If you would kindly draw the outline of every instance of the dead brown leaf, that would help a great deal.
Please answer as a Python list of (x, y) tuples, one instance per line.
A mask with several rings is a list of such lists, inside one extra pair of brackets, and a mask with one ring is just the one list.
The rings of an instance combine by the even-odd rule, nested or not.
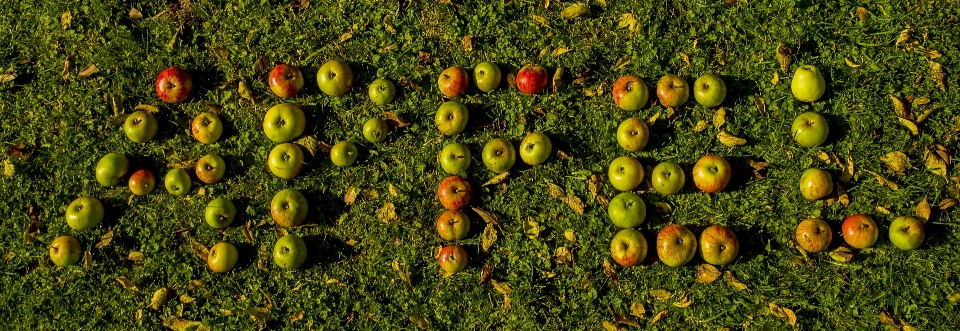
[(725, 271), (723, 274), (724, 280), (726, 281), (727, 285), (739, 291), (744, 291), (748, 289), (746, 285), (738, 280), (730, 271)]
[(834, 260), (838, 262), (842, 262), (844, 263), (852, 261), (854, 258), (854, 252), (847, 247), (843, 246), (839, 246), (834, 250), (829, 253), (829, 256)]
[(947, 88), (945, 81), (946, 76), (946, 72), (942, 65), (938, 62), (930, 61), (930, 75), (937, 87), (942, 91), (946, 92)]
[(95, 248), (100, 249), (110, 244), (113, 238), (114, 234), (112, 229), (105, 234), (101, 237), (100, 241), (96, 244), (95, 243)]
[(123, 276), (119, 276), (121, 277), (116, 277), (115, 280), (125, 289), (137, 292), (139, 292), (139, 289), (127, 278)]
[(735, 136), (725, 131), (721, 131), (717, 136), (721, 143), (729, 147), (741, 146), (747, 143), (746, 139)]
[(792, 54), (792, 50), (783, 44), (779, 44), (776, 50), (776, 56), (780, 65), (781, 70), (785, 73), (790, 73), (790, 66), (792, 62), (793, 58)]
[(926, 197), (917, 205), (915, 212), (916, 218), (923, 223), (927, 223), (930, 218), (932, 213), (930, 204)]
[(618, 275), (613, 265), (613, 263), (611, 263), (609, 259), (604, 259), (603, 267), (604, 271), (605, 274), (611, 279), (613, 283), (618, 284), (619, 284)]
[(395, 127), (404, 127), (408, 126), (412, 123), (406, 120), (399, 117), (395, 114), (393, 112), (385, 111), (384, 114), (387, 123)]
[(150, 303), (148, 307), (155, 310), (159, 310), (169, 301), (172, 291), (167, 288), (163, 287), (154, 292), (151, 299)]
[(499, 225), (499, 219), (497, 215), (491, 212), (488, 212), (472, 206), (472, 210), (480, 216), (485, 222), (485, 223), (490, 224)]

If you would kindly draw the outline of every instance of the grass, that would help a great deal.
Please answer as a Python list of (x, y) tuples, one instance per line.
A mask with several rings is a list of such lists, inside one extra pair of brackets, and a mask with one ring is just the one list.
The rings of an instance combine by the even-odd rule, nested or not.
[[(304, 9), (286, 2), (164, 1), (75, 3), (25, 0), (0, 4), (0, 69), (12, 68), (18, 78), (0, 85), (0, 142), (5, 150), (0, 209), (0, 324), (5, 329), (160, 329), (175, 316), (214, 329), (487, 329), (562, 329), (635, 328), (616, 321), (621, 316), (646, 329), (787, 329), (788, 321), (771, 313), (771, 304), (792, 310), (801, 329), (959, 329), (960, 306), (947, 298), (960, 292), (957, 213), (937, 208), (954, 183), (925, 169), (923, 151), (935, 141), (956, 151), (959, 29), (956, 2), (911, 1), (869, 4), (866, 22), (859, 20), (855, 2), (749, 1), (728, 5), (721, 1), (590, 1), (592, 17), (564, 20), (559, 12), (571, 3), (558, 1), (369, 2), (313, 1)], [(698, 259), (676, 270), (659, 263), (616, 269), (616, 282), (602, 268), (615, 229), (586, 183), (590, 173), (604, 174), (610, 160), (629, 153), (648, 165), (668, 160), (689, 167), (707, 152), (724, 155), (738, 171), (729, 189), (711, 196), (688, 187), (675, 197), (644, 193), (651, 215), (640, 228), (650, 243), (666, 223), (683, 223), (697, 232), (711, 224), (731, 225), (743, 242), (739, 259), (724, 268), (747, 287), (741, 291), (721, 279), (705, 284), (696, 282)], [(353, 167), (337, 169), (324, 154), (309, 158), (304, 173), (292, 180), (277, 179), (265, 169), (266, 155), (273, 145), (261, 132), (264, 111), (280, 101), (266, 87), (266, 72), (278, 61), (306, 68), (306, 91), (292, 100), (308, 113), (308, 133), (327, 143), (351, 139), (364, 153)], [(446, 142), (466, 142), (476, 161), (467, 176), (476, 188), (472, 206), (499, 215), (498, 238), (487, 253), (482, 248), (483, 221), (475, 217), (472, 235), (462, 242), (471, 256), (467, 270), (442, 278), (433, 252), (443, 244), (433, 228), (441, 209), (434, 192), (443, 175), (435, 156)], [(438, 73), (448, 66), (470, 67), (489, 60), (512, 72), (530, 61), (565, 70), (557, 92), (526, 97), (505, 86), (489, 95), (472, 93), (462, 99), (471, 110), (471, 124), (465, 134), (443, 140), (431, 122), (442, 99), (435, 83)], [(609, 87), (622, 74), (635, 74), (652, 83), (665, 73), (679, 73), (690, 82), (707, 71), (721, 74), (728, 83), (725, 131), (748, 140), (744, 146), (730, 148), (718, 142), (716, 128), (695, 132), (698, 121), (712, 122), (713, 112), (689, 101), (671, 120), (659, 105), (631, 113), (615, 109)], [(217, 152), (229, 162), (226, 179), (213, 185), (196, 185), (188, 196), (176, 199), (159, 187), (149, 196), (131, 198), (127, 187), (104, 188), (94, 180), (94, 164), (107, 152), (123, 152), (136, 165), (164, 175), (168, 166)], [(803, 217), (823, 217), (838, 231), (841, 219), (855, 212), (874, 216), (883, 233), (877, 247), (855, 252), (854, 262), (838, 263), (824, 253), (802, 258), (789, 236)], [(289, 230), (306, 238), (311, 255), (300, 271), (281, 271), (259, 253), (270, 251), (278, 236), (267, 211), (272, 194), (289, 186), (303, 191), (311, 202), (309, 225)], [(478, 157), (485, 141), (502, 136), (518, 144), (526, 132), (548, 133), (558, 152), (537, 168), (517, 165), (503, 184), (479, 187), (492, 177)], [(854, 179), (841, 185), (850, 193), (850, 206), (803, 200), (796, 187), (803, 169), (820, 166), (839, 178), (841, 166), (812, 159), (822, 152), (854, 160)], [(828, 80), (827, 94), (812, 106), (794, 100), (775, 53), (780, 43), (794, 50), (792, 70), (805, 63), (819, 66)], [(900, 251), (886, 239), (887, 226), (896, 215), (911, 215), (924, 198), (934, 205), (924, 244), (916, 251)], [(111, 120), (141, 103), (159, 106), (160, 134), (148, 144), (132, 144)], [(191, 70), (197, 89), (184, 105), (162, 105), (152, 90), (156, 73), (174, 64)], [(824, 114), (832, 125), (827, 144), (809, 150), (792, 143), (788, 131), (794, 116), (811, 108)], [(323, 96), (313, 80), (318, 67), (330, 58), (349, 61), (358, 79), (352, 91), (339, 99)], [(64, 222), (65, 205), (82, 195), (96, 196), (108, 206), (108, 219), (94, 231), (74, 232)], [(228, 129), (219, 143), (201, 146), (187, 134), (186, 124), (208, 104), (220, 105)], [(626, 153), (615, 142), (616, 125), (630, 116), (647, 118), (659, 113), (650, 145), (642, 152)], [(63, 233), (76, 236), (92, 257), (91, 265), (57, 268), (48, 260), (46, 244)], [(897, 120), (888, 93), (902, 99), (928, 97), (939, 107), (912, 136)], [(192, 251), (191, 241), (210, 247), (218, 241), (232, 241), (241, 251), (235, 270), (214, 275)], [(392, 130), (384, 145), (365, 144), (359, 131), (364, 121), (388, 110), (413, 124)], [(238, 204), (238, 224), (220, 232), (202, 224), (202, 208), (215, 197), (228, 197)], [(935, 60), (947, 69), (946, 92), (937, 88), (924, 55), (895, 42), (906, 27), (921, 44), (944, 54)], [(378, 76), (409, 81), (398, 100), (381, 109), (368, 100), (365, 87)], [(880, 156), (895, 151), (904, 152), (911, 160), (903, 176), (887, 171)], [(548, 194), (548, 182), (585, 202), (583, 215)], [(171, 288), (172, 299), (157, 310), (148, 308), (155, 290)], [(506, 296), (480, 278), (488, 262), (492, 280), (511, 289)], [(523, 223), (532, 217), (542, 228), (536, 239), (525, 236)], [(773, 165), (754, 178), (747, 160), (763, 160)], [(241, 79), (255, 90), (255, 101), (243, 99), (236, 90)], [(397, 218), (385, 222), (377, 212), (390, 202)], [(39, 227), (35, 242), (25, 243), (25, 234), (34, 220)], [(897, 183), (897, 191), (883, 186), (866, 169)], [(362, 192), (350, 206), (342, 199), (351, 187)], [(626, 13), (636, 18), (635, 32), (620, 25)], [(655, 213), (652, 202), (668, 203), (673, 213)], [(572, 263), (557, 262), (561, 247), (572, 253)], [(94, 64), (100, 72), (81, 79), (79, 71)], [(599, 194), (609, 199), (617, 192), (605, 182)], [(144, 14), (140, 20), (127, 17), (131, 5)], [(125, 289), (116, 278), (128, 278), (138, 290)], [(95, 248), (107, 232), (113, 234), (110, 243)], [(131, 251), (144, 254), (141, 262), (129, 260)], [(465, 50), (463, 37), (472, 36), (472, 50)], [(630, 315), (639, 304), (647, 313)], [(64, 78), (64, 60), (73, 59)], [(931, 105), (913, 107), (918, 115)], [(243, 234), (249, 221), (252, 240)]]

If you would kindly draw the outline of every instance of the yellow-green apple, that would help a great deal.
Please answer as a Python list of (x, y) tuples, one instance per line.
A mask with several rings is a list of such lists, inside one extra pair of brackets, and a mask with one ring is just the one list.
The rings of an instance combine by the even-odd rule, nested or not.
[(222, 197), (211, 201), (207, 206), (204, 214), (206, 223), (214, 228), (220, 229), (225, 228), (232, 223), (236, 215), (236, 209), (231, 200)]
[(467, 146), (461, 143), (452, 143), (447, 145), (443, 148), (438, 156), (438, 161), (445, 172), (454, 175), (459, 175), (464, 174), (471, 164), (471, 154)]
[(390, 103), (394, 98), (396, 94), (396, 89), (394, 84), (390, 80), (383, 78), (378, 78), (369, 86), (368, 93), (370, 100), (378, 105), (383, 106)]
[(813, 253), (825, 251), (829, 246), (832, 240), (832, 232), (830, 227), (824, 220), (815, 218), (809, 218), (802, 221), (797, 227), (794, 234), (794, 238), (802, 249)]
[(285, 179), (291, 179), (297, 176), (303, 167), (304, 155), (299, 146), (293, 143), (285, 143), (275, 146), (268, 155), (268, 160), (267, 164), (270, 171), (276, 176)]
[(305, 220), (308, 210), (308, 203), (305, 197), (298, 191), (292, 188), (288, 188), (277, 192), (272, 199), (270, 205), (271, 216), (277, 225), (284, 227), (294, 227), (300, 224)]
[(718, 155), (712, 154), (707, 154), (699, 159), (693, 168), (693, 180), (696, 187), (701, 190), (708, 193), (715, 193), (724, 189), (728, 184), (732, 175), (732, 170), (728, 161)]
[(525, 94), (537, 94), (544, 90), (548, 82), (548, 74), (545, 68), (537, 64), (529, 64), (520, 69), (520, 70), (516, 76), (515, 80), (518, 90)]
[(824, 76), (816, 66), (810, 65), (803, 65), (796, 70), (791, 84), (791, 88), (792, 92), (797, 99), (804, 102), (815, 102), (824, 94), (826, 87)]
[(341, 61), (335, 60), (330, 60), (323, 64), (318, 71), (317, 76), (318, 85), (322, 92), (330, 96), (338, 97), (345, 94), (352, 86), (354, 82), (354, 75), (349, 65)]
[(105, 212), (104, 207), (100, 201), (93, 197), (85, 196), (73, 200), (68, 206), (65, 215), (68, 226), (75, 230), (81, 231), (90, 229), (96, 227), (102, 222)]
[(914, 217), (908, 216), (899, 216), (892, 221), (889, 228), (889, 237), (891, 242), (897, 247), (903, 250), (914, 250), (920, 246), (925, 237), (925, 231), (923, 223)]
[(111, 187), (117, 185), (122, 177), (126, 175), (129, 167), (129, 161), (123, 154), (117, 153), (109, 153), (100, 159), (97, 164), (95, 170), (97, 181), (103, 186)]
[(283, 103), (274, 106), (269, 109), (266, 114), (263, 121), (263, 126), (264, 132), (269, 139), (277, 143), (288, 142), (298, 137), (304, 132), (306, 125), (306, 121), (304, 113), (298, 106), (287, 103)]
[(208, 144), (216, 142), (221, 136), (223, 132), (223, 126), (222, 122), (217, 115), (209, 112), (204, 112), (197, 115), (193, 120), (191, 126), (191, 132), (196, 140), (204, 144)]
[(144, 143), (151, 140), (156, 135), (158, 128), (158, 121), (149, 111), (136, 111), (128, 116), (124, 122), (123, 126), (123, 130), (126, 136), (132, 141), (138, 143)]
[(800, 181), (800, 191), (803, 197), (809, 200), (817, 200), (825, 197), (829, 195), (833, 192), (834, 187), (832, 176), (826, 171), (821, 169), (811, 168), (803, 172)]
[(678, 164), (671, 162), (663, 162), (655, 166), (651, 174), (651, 184), (654, 189), (661, 194), (666, 195), (672, 195), (678, 193), (683, 187), (685, 183), (685, 174), (683, 170)]
[(165, 175), (164, 182), (165, 187), (169, 193), (175, 196), (182, 196), (189, 192), (192, 185), (192, 181), (186, 170), (180, 168), (176, 168), (171, 170)]
[(463, 131), (466, 127), (469, 117), (468, 109), (462, 103), (455, 101), (446, 101), (438, 109), (435, 115), (435, 123), (442, 134), (446, 136), (453, 136)]
[(631, 111), (640, 109), (646, 105), (649, 99), (649, 92), (646, 83), (638, 77), (631, 75), (626, 75), (619, 78), (614, 84), (612, 91), (615, 104), (621, 109)]
[(737, 256), (739, 249), (739, 241), (736, 235), (730, 228), (719, 225), (713, 225), (703, 230), (699, 239), (701, 257), (706, 262), (715, 265), (725, 265), (731, 263)]
[(459, 245), (449, 245), (443, 247), (440, 252), (438, 258), (440, 267), (446, 275), (451, 275), (462, 270), (466, 267), (468, 260), (467, 251)]
[(212, 154), (206, 154), (198, 160), (195, 169), (195, 173), (200, 181), (207, 184), (213, 184), (223, 178), (226, 170), (226, 163), (220, 156)]
[(383, 119), (377, 118), (371, 118), (363, 124), (362, 133), (366, 140), (372, 143), (379, 143), (384, 141), (388, 133), (388, 128), (387, 124)]
[(448, 210), (439, 216), (437, 223), (437, 231), (442, 239), (450, 241), (459, 240), (465, 238), (469, 232), (471, 227), (470, 220), (467, 214), (458, 210)]
[(474, 81), (478, 89), (485, 93), (488, 93), (495, 89), (500, 85), (502, 78), (502, 74), (500, 68), (495, 64), (491, 62), (483, 62), (474, 67)]
[(155, 90), (158, 96), (162, 101), (175, 104), (185, 101), (191, 94), (193, 86), (191, 77), (187, 71), (178, 67), (170, 67), (160, 72), (157, 78), (155, 86)]
[(273, 253), (273, 257), (275, 264), (283, 269), (290, 270), (297, 269), (305, 262), (308, 255), (308, 250), (303, 239), (297, 235), (291, 233), (280, 238), (276, 243)]
[(438, 79), (438, 86), (442, 94), (447, 97), (452, 98), (462, 96), (467, 90), (469, 86), (469, 76), (465, 70), (459, 67), (454, 66), (446, 69), (441, 73)]
[(128, 182), (129, 188), (134, 195), (146, 195), (152, 192), (155, 187), (156, 179), (152, 171), (145, 169), (141, 169), (131, 174)]
[(608, 215), (615, 226), (622, 228), (633, 228), (639, 226), (644, 222), (646, 214), (646, 206), (642, 198), (638, 195), (632, 192), (623, 192), (611, 199), (607, 208)]
[(644, 175), (644, 168), (641, 163), (632, 157), (628, 156), (621, 156), (611, 162), (608, 171), (608, 177), (611, 183), (617, 190), (624, 191), (630, 191), (634, 189), (643, 181)]
[(234, 267), (238, 259), (238, 252), (235, 246), (228, 242), (219, 242), (212, 247), (209, 251), (207, 259), (208, 268), (217, 273), (221, 273), (229, 271)]
[(727, 88), (722, 78), (712, 73), (701, 75), (695, 82), (694, 89), (694, 95), (697, 102), (705, 107), (715, 107), (721, 104), (724, 100), (727, 92)]
[(449, 176), (442, 181), (438, 187), (438, 198), (441, 204), (442, 205), (449, 210), (460, 210), (469, 204), (472, 196), (472, 188), (469, 182), (461, 176)]
[(52, 241), (49, 247), (49, 256), (53, 263), (60, 267), (64, 267), (73, 265), (80, 261), (81, 257), (81, 249), (79, 241), (71, 236), (65, 235), (58, 237)]
[(814, 147), (823, 144), (826, 140), (829, 134), (829, 126), (825, 118), (818, 113), (812, 111), (803, 113), (797, 116), (793, 122), (791, 128), (792, 135), (795, 141), (800, 145), (804, 147)]
[(525, 138), (521, 141), (519, 154), (522, 161), (527, 164), (535, 166), (544, 163), (549, 157), (552, 151), (552, 144), (550, 139), (547, 135), (537, 132), (539, 133), (528, 133)]
[(271, 90), (278, 96), (282, 98), (290, 98), (296, 96), (303, 88), (305, 80), (301, 71), (296, 67), (285, 63), (281, 63), (274, 67), (269, 74), (268, 79), (268, 84)]
[(659, 103), (665, 107), (678, 107), (687, 102), (690, 92), (688, 84), (682, 77), (672, 74), (668, 74), (659, 79), (656, 90)]
[(698, 247), (696, 237), (689, 229), (682, 225), (676, 224), (669, 224), (660, 231), (657, 237), (657, 251), (659, 259), (665, 264), (672, 267), (679, 267), (684, 265), (690, 261), (696, 253)]
[(630, 152), (634, 152), (642, 150), (648, 144), (650, 135), (649, 128), (646, 122), (634, 117), (632, 117), (625, 120), (618, 126), (617, 133), (617, 141), (621, 147)]
[(623, 266), (639, 266), (646, 256), (648, 247), (646, 240), (640, 231), (630, 228), (619, 230), (619, 232), (613, 237), (610, 247), (611, 255), (615, 262)]
[(502, 138), (496, 138), (486, 143), (482, 151), (482, 161), (489, 170), (495, 173), (502, 173), (510, 170), (516, 162), (516, 150), (509, 140)]
[(359, 153), (356, 145), (348, 141), (340, 141), (331, 148), (330, 153), (331, 161), (339, 167), (348, 167), (354, 163)]
[(842, 235), (846, 243), (852, 247), (859, 249), (867, 248), (873, 246), (877, 241), (879, 234), (879, 230), (873, 219), (869, 216), (862, 214), (854, 214), (845, 219), (841, 227)]

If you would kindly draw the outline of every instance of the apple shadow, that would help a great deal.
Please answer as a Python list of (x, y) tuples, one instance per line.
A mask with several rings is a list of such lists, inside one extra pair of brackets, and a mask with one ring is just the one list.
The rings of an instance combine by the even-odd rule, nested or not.
[(848, 133), (851, 129), (850, 125), (843, 116), (826, 113), (820, 113), (827, 121), (829, 128), (829, 132), (826, 140), (823, 145), (829, 145), (846, 140)]
[(343, 201), (341, 197), (328, 192), (321, 192), (315, 189), (302, 192), (307, 199), (309, 206), (315, 206), (308, 211), (307, 218), (316, 224), (326, 226), (331, 226), (335, 225), (338, 218), (347, 211), (349, 207)]
[[(234, 272), (255, 268), (259, 260), (259, 247), (251, 243), (232, 243), (236, 248), (238, 252), (238, 259), (233, 269), (227, 273), (228, 275)], [(272, 246), (270, 246), (268, 252), (269, 253), (268, 258), (270, 263), (268, 265), (272, 266)], [(213, 273), (209, 268), (205, 266), (208, 272)]]
[[(223, 83), (226, 79), (223, 73), (213, 66), (199, 67), (195, 65), (183, 68), (189, 72), (194, 88), (189, 99), (188, 97), (187, 101), (199, 101), (203, 91), (219, 90), (219, 85)], [(188, 39), (180, 39), (184, 41)]]
[[(733, 105), (744, 103), (747, 104), (754, 104), (754, 95), (760, 91), (756, 81), (745, 77), (723, 75), (721, 77), (726, 84), (727, 88), (727, 94), (723, 102), (717, 107), (733, 107)], [(694, 99), (690, 101), (696, 102)]]
[(358, 250), (348, 245), (341, 239), (329, 234), (320, 234), (316, 235), (303, 237), (308, 250), (308, 257), (303, 265), (299, 269), (308, 269), (314, 266), (327, 265), (352, 258), (359, 254)]
[(467, 126), (472, 132), (478, 132), (494, 126), (495, 119), (490, 116), (492, 108), (492, 106), (485, 104), (469, 104), (471, 105), (466, 105), (468, 109), (469, 115)]

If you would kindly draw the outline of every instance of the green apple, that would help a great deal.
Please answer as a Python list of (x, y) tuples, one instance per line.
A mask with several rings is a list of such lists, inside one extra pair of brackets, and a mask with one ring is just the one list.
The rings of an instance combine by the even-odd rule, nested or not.
[(438, 109), (435, 115), (435, 123), (442, 134), (446, 136), (452, 136), (462, 132), (466, 127), (469, 117), (469, 113), (465, 105), (456, 101), (446, 101)]
[(899, 216), (892, 221), (889, 228), (889, 237), (891, 242), (897, 247), (903, 250), (913, 250), (919, 247), (925, 238), (925, 231), (923, 223), (914, 217), (906, 216)]
[(615, 83), (613, 87), (613, 98), (616, 105), (621, 109), (631, 111), (640, 109), (648, 103), (649, 95), (649, 89), (644, 81), (635, 76), (630, 75), (626, 75), (619, 78)]
[(677, 193), (682, 189), (685, 184), (685, 174), (683, 170), (678, 164), (671, 162), (663, 162), (654, 167), (651, 174), (651, 184), (654, 189), (661, 194), (666, 195), (672, 195)]
[(486, 167), (491, 171), (498, 174), (508, 171), (512, 168), (515, 163), (517, 154), (513, 145), (507, 140), (503, 138), (496, 138), (486, 143), (482, 151), (482, 160)]
[(287, 234), (278, 240), (275, 245), (273, 256), (275, 264), (280, 267), (287, 270), (291, 270), (299, 268), (306, 260), (308, 253), (306, 245), (302, 238), (294, 234)]
[(491, 62), (483, 62), (474, 67), (474, 80), (478, 89), (485, 93), (488, 93), (495, 89), (500, 85), (502, 78), (502, 74), (500, 68), (495, 64)]
[(208, 204), (205, 210), (204, 216), (207, 224), (214, 228), (220, 229), (225, 228), (231, 224), (235, 217), (236, 213), (236, 209), (231, 200), (224, 198), (217, 198)]
[(375, 118), (371, 118), (363, 125), (362, 132), (363, 135), (366, 140), (372, 143), (379, 143), (383, 142), (386, 138), (388, 133), (388, 128), (387, 124), (383, 119)]
[(164, 184), (169, 193), (175, 196), (182, 196), (188, 193), (192, 185), (192, 181), (186, 170), (180, 168), (176, 168), (171, 170), (165, 175)]
[(814, 168), (810, 168), (803, 173), (800, 179), (800, 191), (804, 198), (808, 200), (817, 200), (825, 197), (831, 194), (834, 188), (832, 176), (826, 171)]
[(395, 86), (391, 81), (384, 78), (378, 78), (370, 85), (368, 93), (371, 100), (376, 104), (382, 106), (390, 103), (394, 98), (396, 94), (396, 90)]
[(269, 140), (279, 143), (288, 142), (300, 136), (304, 132), (306, 125), (306, 121), (304, 113), (298, 106), (287, 103), (283, 103), (274, 106), (269, 109), (266, 114), (263, 121), (263, 129)]
[(792, 135), (795, 141), (800, 145), (804, 147), (814, 147), (823, 144), (826, 140), (829, 134), (829, 126), (825, 118), (817, 112), (806, 112), (797, 116), (793, 122), (791, 128)]
[(439, 217), (437, 223), (437, 229), (438, 233), (443, 240), (452, 241), (463, 239), (468, 235), (471, 226), (469, 217), (464, 212), (457, 210), (448, 210)]
[(646, 207), (642, 198), (638, 195), (632, 192), (622, 192), (610, 200), (607, 209), (608, 215), (615, 226), (622, 228), (633, 228), (639, 226), (644, 222), (646, 214)]
[(347, 167), (352, 165), (355, 161), (359, 153), (356, 145), (348, 141), (340, 141), (331, 148), (330, 153), (331, 161), (336, 165), (340, 167)]
[(100, 159), (95, 168), (96, 176), (97, 181), (103, 186), (110, 187), (115, 186), (120, 183), (120, 178), (126, 175), (129, 167), (129, 161), (123, 154), (117, 153), (109, 153)]
[(444, 171), (452, 175), (464, 175), (471, 164), (471, 154), (467, 146), (461, 143), (452, 143), (447, 145), (443, 148), (438, 156), (438, 160)]
[(336, 60), (330, 60), (321, 66), (317, 74), (318, 85), (322, 92), (330, 96), (338, 97), (344, 95), (352, 87), (354, 80), (354, 75), (349, 65), (343, 62)]
[(299, 146), (293, 143), (283, 143), (274, 147), (269, 154), (268, 159), (268, 167), (271, 172), (278, 177), (285, 179), (291, 179), (297, 176), (303, 167), (304, 155)]
[(128, 185), (130, 190), (133, 194), (142, 196), (151, 193), (155, 187), (156, 179), (152, 171), (146, 169), (142, 169), (135, 172), (130, 176)]
[(672, 267), (680, 267), (692, 260), (698, 248), (696, 236), (685, 226), (677, 224), (669, 224), (660, 231), (657, 237), (657, 251), (659, 259), (665, 264)]
[(549, 137), (542, 133), (530, 133), (520, 142), (520, 150), (519, 152), (521, 160), (526, 164), (535, 166), (544, 163), (549, 157), (552, 151), (552, 145)]
[(222, 179), (225, 174), (226, 168), (226, 163), (220, 156), (212, 154), (206, 154), (198, 160), (195, 169), (195, 173), (200, 181), (207, 184), (212, 184)]
[(75, 264), (81, 260), (81, 249), (79, 241), (71, 236), (65, 235), (56, 238), (51, 243), (49, 247), (49, 254), (50, 258), (57, 266), (62, 267), (70, 266)]
[(617, 133), (617, 141), (621, 147), (630, 152), (636, 152), (642, 150), (648, 143), (650, 135), (649, 128), (646, 122), (637, 118), (633, 117), (625, 120), (618, 126)]
[(712, 73), (708, 73), (703, 75), (696, 80), (694, 86), (694, 95), (697, 102), (705, 107), (715, 107), (721, 104), (724, 100), (727, 93), (727, 88), (722, 78)]
[(236, 248), (233, 244), (226, 242), (221, 242), (214, 245), (209, 251), (207, 261), (208, 267), (216, 273), (222, 273), (233, 269), (238, 259), (238, 252)]
[(207, 112), (203, 112), (196, 116), (192, 122), (191, 127), (191, 131), (196, 140), (204, 144), (210, 144), (216, 142), (221, 136), (223, 132), (223, 123), (217, 115)]
[(803, 102), (815, 102), (825, 93), (826, 85), (824, 77), (818, 68), (812, 65), (803, 65), (796, 70), (791, 84), (791, 88), (792, 92), (797, 99)]
[(272, 199), (270, 205), (271, 216), (277, 225), (284, 227), (292, 227), (297, 226), (304, 221), (308, 211), (308, 203), (305, 197), (298, 191), (292, 188), (288, 188), (277, 192)]
[(619, 231), (613, 238), (610, 245), (611, 255), (614, 261), (623, 266), (635, 266), (640, 265), (646, 256), (648, 248), (646, 240), (640, 231), (630, 228), (626, 228)]
[(144, 143), (152, 139), (156, 134), (158, 130), (158, 122), (154, 115), (147, 111), (135, 111), (126, 118), (123, 125), (123, 131), (130, 140), (137, 143)]
[(630, 191), (634, 189), (643, 181), (644, 175), (644, 169), (641, 163), (632, 157), (628, 156), (621, 156), (611, 162), (608, 172), (608, 177), (611, 183), (617, 190), (624, 191)]
[(68, 206), (65, 215), (67, 223), (72, 229), (79, 231), (91, 229), (99, 225), (102, 221), (104, 217), (105, 211), (104, 207), (98, 199), (87, 196), (74, 199)]
[(658, 81), (656, 93), (660, 104), (665, 107), (678, 107), (687, 102), (690, 93), (688, 84), (686, 82), (682, 77), (675, 75), (669, 74), (664, 76)]

